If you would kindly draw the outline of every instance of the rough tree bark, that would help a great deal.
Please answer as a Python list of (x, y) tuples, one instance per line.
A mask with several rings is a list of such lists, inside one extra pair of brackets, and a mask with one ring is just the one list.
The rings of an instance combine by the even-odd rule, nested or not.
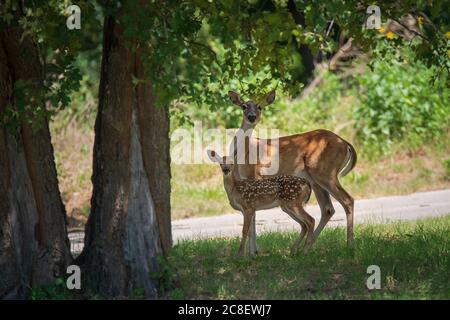
[[(67, 264), (71, 261), (70, 246), (66, 231), (66, 213), (59, 192), (50, 134), (47, 120), (40, 122), (40, 129), (33, 131), (29, 124), (23, 122), (14, 134), (0, 126), (0, 298), (7, 299), (25, 298), (29, 295), (31, 287), (50, 283), (54, 278), (65, 275)], [(23, 37), (21, 29), (2, 24), (0, 35), (0, 118), (8, 106), (15, 107), (14, 85), (19, 79), (28, 82), (33, 90), (39, 90), (43, 82), (40, 60), (36, 46), (28, 36)]]
[(122, 30), (113, 17), (105, 17), (103, 53), (99, 94), (99, 108), (95, 128), (93, 177), (93, 195), (91, 201), (91, 212), (86, 229), (85, 248), (79, 259), (82, 266), (84, 283), (94, 291), (104, 296), (117, 298), (122, 297), (132, 297), (136, 289), (143, 289), (147, 298), (156, 298), (158, 284), (151, 277), (151, 273), (158, 270), (157, 256), (162, 253), (171, 246), (170, 201), (169, 119), (166, 108), (155, 108), (150, 83), (146, 81), (133, 86), (133, 78), (142, 78), (144, 74), (140, 50), (134, 51), (127, 49), (121, 36)]

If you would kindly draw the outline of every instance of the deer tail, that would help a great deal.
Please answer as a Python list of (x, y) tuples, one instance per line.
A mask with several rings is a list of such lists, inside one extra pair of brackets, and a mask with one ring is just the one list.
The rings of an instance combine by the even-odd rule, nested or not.
[(343, 168), (341, 171), (340, 175), (343, 176), (347, 175), (355, 166), (357, 161), (357, 156), (356, 152), (354, 148), (351, 144), (347, 142), (347, 159)]

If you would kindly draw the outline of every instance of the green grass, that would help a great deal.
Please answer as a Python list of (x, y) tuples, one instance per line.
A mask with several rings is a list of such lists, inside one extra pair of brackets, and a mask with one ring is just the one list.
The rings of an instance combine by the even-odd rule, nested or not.
[(77, 290), (69, 290), (66, 286), (66, 282), (64, 278), (56, 278), (51, 284), (39, 286), (32, 289), (31, 294), (31, 300), (69, 300), (78, 298)]
[(445, 178), (449, 180), (450, 180), (450, 158), (445, 160), (444, 159), (443, 163), (445, 170)]
[[(168, 258), (168, 265), (176, 271), (178, 287), (166, 295), (170, 298), (207, 299), (412, 299), (450, 299), (450, 215), (445, 217), (381, 225), (356, 225), (355, 244), (351, 250), (345, 246), (345, 228), (326, 228), (308, 254), (291, 256), (288, 249), (298, 234), (267, 233), (258, 237), (259, 253), (256, 257), (237, 258), (238, 239), (225, 239), (186, 241), (174, 246)], [(378, 265), (381, 269), (381, 290), (368, 290), (365, 283), (370, 274), (366, 274), (368, 265)]]

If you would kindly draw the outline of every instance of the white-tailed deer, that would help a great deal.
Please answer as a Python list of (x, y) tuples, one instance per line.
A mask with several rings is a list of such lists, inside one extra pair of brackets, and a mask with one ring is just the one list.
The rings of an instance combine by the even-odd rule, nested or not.
[[(293, 175), (305, 178), (309, 181), (315, 194), (321, 210), (321, 219), (314, 233), (314, 240), (318, 237), (320, 233), (335, 212), (330, 198), (331, 194), (344, 208), (347, 219), (347, 242), (350, 246), (353, 241), (353, 222), (354, 200), (343, 188), (338, 179), (339, 172), (343, 176), (349, 173), (355, 166), (357, 159), (356, 152), (352, 145), (331, 131), (321, 129), (289, 136), (280, 137), (276, 143), (271, 140), (252, 138), (245, 145), (244, 151), (247, 160), (249, 150), (258, 150), (258, 145), (265, 145), (267, 154), (278, 157), (278, 171), (275, 175)], [(275, 92), (271, 91), (266, 97), (264, 102), (260, 104), (253, 101), (243, 102), (237, 93), (230, 91), (228, 94), (232, 102), (243, 109), (243, 118), (240, 130), (246, 131), (251, 130), (249, 136), (261, 117), (262, 107), (271, 104), (275, 98)], [(243, 164), (237, 163), (239, 174), (242, 178), (259, 179), (264, 177), (264, 169), (270, 165), (258, 163), (254, 164), (247, 162)], [(250, 237), (250, 254), (256, 253), (256, 239), (251, 238), (256, 236), (254, 232)], [(243, 152), (238, 148), (233, 151), (236, 159), (236, 152)], [(251, 225), (252, 231), (255, 225)]]
[(311, 246), (314, 239), (314, 218), (307, 213), (304, 209), (305, 204), (309, 200), (311, 193), (311, 188), (309, 184), (305, 179), (293, 176), (279, 176), (263, 179), (254, 180), (252, 179), (241, 180), (233, 157), (220, 157), (215, 151), (209, 150), (207, 152), (211, 161), (219, 163), (223, 174), (224, 185), (230, 204), (234, 209), (242, 212), (244, 219), (242, 233), (242, 237), (239, 250), (239, 256), (244, 254), (246, 240), (249, 233), (251, 224), (255, 219), (255, 212), (259, 210), (279, 207), (301, 225), (301, 232), (299, 237), (293, 245), (291, 251), (293, 254), (297, 252), (304, 237), (306, 236), (305, 244), (303, 248), (305, 253)]

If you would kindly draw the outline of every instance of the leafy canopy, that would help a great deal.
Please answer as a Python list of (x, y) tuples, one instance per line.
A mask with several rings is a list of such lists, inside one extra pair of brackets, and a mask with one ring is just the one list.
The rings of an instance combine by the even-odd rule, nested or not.
[[(37, 101), (46, 101), (45, 116), (65, 106), (70, 102), (70, 92), (78, 89), (80, 77), (75, 58), (90, 48), (94, 34), (100, 32), (98, 16), (113, 15), (124, 28), (124, 36), (130, 48), (142, 50), (148, 79), (135, 79), (136, 83), (143, 80), (151, 80), (158, 106), (167, 105), (175, 100), (182, 102), (194, 102), (215, 109), (227, 102), (225, 93), (230, 89), (240, 91), (244, 96), (259, 99), (270, 89), (277, 88), (295, 97), (302, 89), (302, 62), (295, 43), (305, 44), (314, 52), (336, 52), (337, 41), (328, 34), (330, 23), (336, 24), (345, 35), (354, 39), (354, 44), (366, 51), (373, 51), (375, 58), (382, 58), (383, 52), (375, 50), (380, 39), (377, 30), (368, 30), (363, 27), (367, 18), (366, 8), (374, 1), (336, 0), (293, 1), (298, 11), (304, 14), (306, 26), (296, 25), (287, 0), (229, 0), (151, 1), (143, 2), (138, 0), (120, 1), (100, 1), (96, 6), (87, 1), (77, 1), (82, 11), (82, 28), (76, 32), (65, 29), (66, 9), (69, 5), (68, 1), (25, 1), (9, 0), (0, 10), (1, 29), (7, 24), (17, 24), (39, 44), (44, 57), (44, 92)], [(413, 40), (407, 41), (398, 36), (388, 43), (394, 48), (408, 45), (419, 59), (429, 66), (434, 65), (447, 75), (450, 68), (448, 48), (449, 44), (449, 1), (407, 1), (398, 2), (384, 1), (375, 2), (381, 9), (382, 22), (391, 19), (401, 21), (402, 16), (408, 13), (421, 20), (420, 28)], [(25, 98), (23, 104), (29, 106), (27, 112), (18, 112), (17, 108), (2, 115), (2, 122), (21, 119), (22, 114), (31, 119), (37, 111)], [(19, 20), (14, 19), (20, 3), (24, 3), (23, 15)], [(15, 88), (25, 91), (26, 84), (17, 83)]]
[[(69, 1), (47, 0), (27, 1), (9, 0), (3, 2), (0, 8), (0, 32), (5, 32), (7, 28), (13, 28), (21, 30), (21, 42), (26, 38), (31, 38), (37, 48), (42, 65), (42, 75), (43, 81), (36, 86), (24, 79), (14, 79), (14, 100), (4, 107), (4, 112), (0, 116), (0, 123), (12, 131), (18, 128), (22, 121), (26, 121), (34, 126), (38, 126), (43, 118), (49, 118), (59, 110), (69, 105), (71, 101), (71, 93), (78, 90), (81, 77), (80, 71), (76, 64), (76, 59), (79, 54), (89, 48), (87, 39), (81, 32), (69, 31), (66, 27), (66, 20), (69, 15), (65, 9), (70, 5)], [(84, 15), (83, 28), (88, 34), (99, 27), (99, 22), (96, 18), (94, 8), (89, 1), (77, 1)], [(25, 51), (19, 53), (26, 59), (29, 53)]]

